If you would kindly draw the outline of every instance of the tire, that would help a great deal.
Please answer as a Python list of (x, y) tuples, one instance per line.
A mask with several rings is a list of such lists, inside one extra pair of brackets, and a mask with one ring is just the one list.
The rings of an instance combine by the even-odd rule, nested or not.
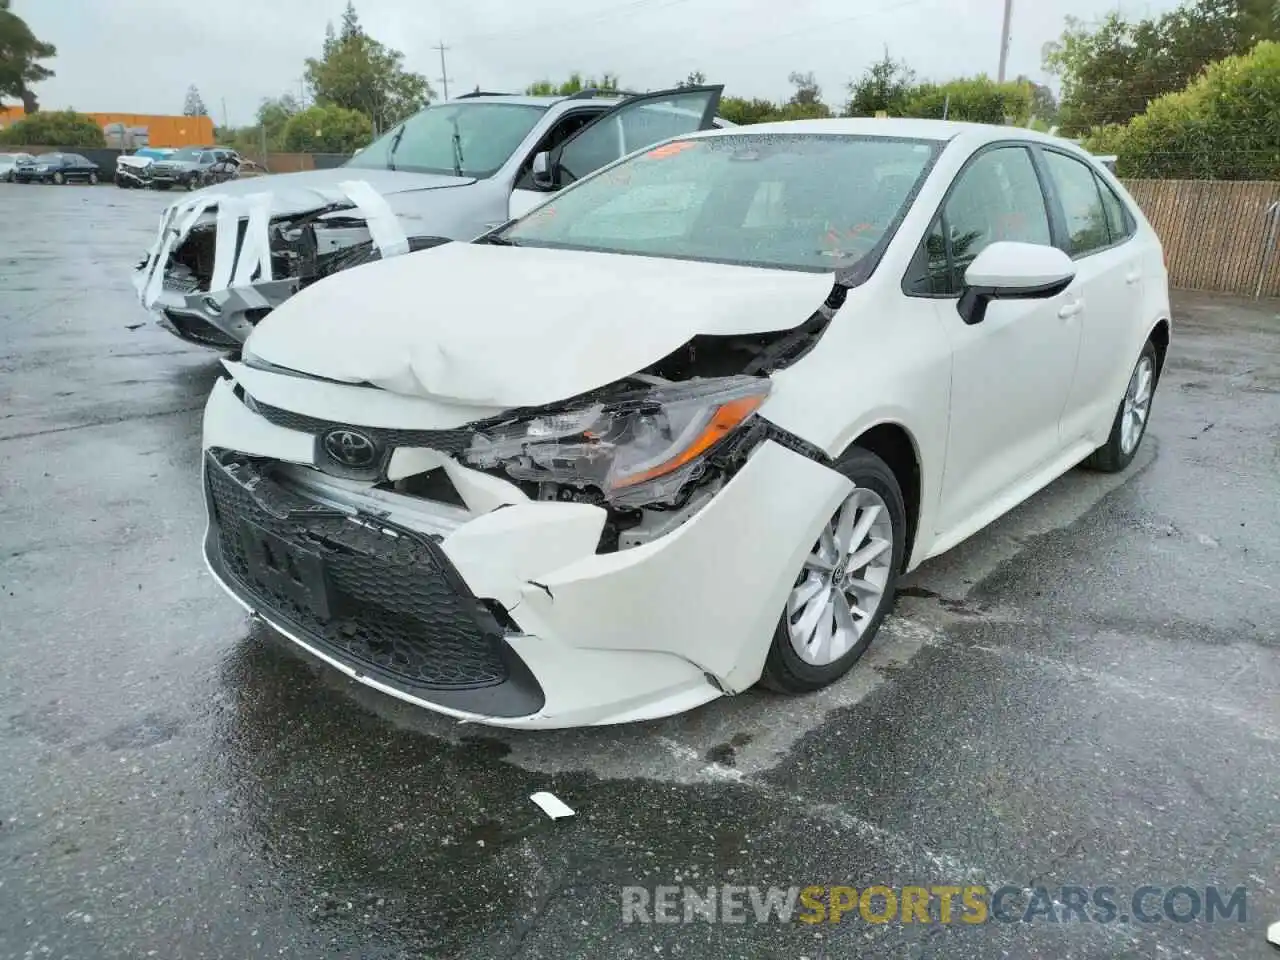
[[(1150, 420), (1150, 412), (1159, 376), (1159, 360), (1154, 344), (1148, 339), (1139, 355), (1116, 413), (1108, 439), (1084, 461), (1084, 467), (1103, 472), (1114, 473), (1122, 471), (1130, 465), (1140, 447)], [(1126, 419), (1132, 424), (1135, 410), (1141, 412), (1136, 437), (1131, 433), (1126, 434)], [(1142, 390), (1142, 372), (1145, 366), (1146, 374), (1145, 398), (1140, 401), (1138, 397)]]
[(66, 178), (64, 174), (60, 172), (55, 172), (52, 177), (53, 182), (58, 185), (65, 185), (66, 182)]
[[(808, 560), (798, 573), (772, 639), (760, 681), (761, 686), (779, 693), (794, 694), (808, 692), (827, 686), (845, 674), (868, 649), (893, 602), (906, 547), (907, 516), (903, 496), (895, 476), (884, 461), (870, 451), (853, 447), (834, 466), (856, 485), (828, 523), (835, 523), (845, 509), (857, 507), (853, 522), (866, 518), (869, 507), (875, 506), (875, 521), (866, 535), (876, 543), (891, 540), (891, 547), (882, 549), (867, 565), (845, 570), (847, 555), (836, 551), (837, 562), (830, 574), (814, 570)], [(860, 591), (857, 603), (869, 616), (851, 618), (857, 633), (844, 632), (846, 649), (837, 656), (802, 656), (792, 638), (794, 630), (802, 630), (806, 611), (819, 609), (808, 605), (792, 611), (792, 602), (799, 588), (818, 582), (819, 588), (814, 600), (821, 609), (822, 588), (830, 596), (830, 589), (820, 587), (843, 572), (854, 578), (853, 582), (867, 585), (880, 578), (881, 591), (873, 610), (866, 610), (872, 594)], [(820, 558), (831, 546), (824, 547), (828, 527), (814, 549), (810, 559)], [(837, 641), (841, 628), (838, 615), (834, 621), (833, 646)], [(852, 544), (853, 553), (862, 553), (870, 541), (864, 539), (862, 544)], [(822, 616), (818, 623), (818, 633), (833, 621)], [(833, 603), (841, 603), (842, 590)]]
[(90, 172), (88, 176), (88, 183), (91, 185), (97, 185), (99, 181), (98, 173), (94, 172)]

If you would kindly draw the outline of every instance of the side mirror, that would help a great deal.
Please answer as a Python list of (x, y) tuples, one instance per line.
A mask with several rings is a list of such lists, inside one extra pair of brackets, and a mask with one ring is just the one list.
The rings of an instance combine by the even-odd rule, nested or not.
[(1073, 262), (1064, 252), (1054, 247), (1028, 243), (1001, 241), (990, 244), (978, 255), (965, 271), (965, 287), (958, 304), (958, 311), (966, 323), (971, 325), (981, 322), (985, 317), (987, 306), (992, 300), (1013, 299), (1046, 299), (1058, 295), (1070, 285), (1076, 274)]
[(543, 151), (535, 155), (532, 166), (532, 179), (536, 189), (549, 191), (555, 189), (554, 169), (549, 152)]

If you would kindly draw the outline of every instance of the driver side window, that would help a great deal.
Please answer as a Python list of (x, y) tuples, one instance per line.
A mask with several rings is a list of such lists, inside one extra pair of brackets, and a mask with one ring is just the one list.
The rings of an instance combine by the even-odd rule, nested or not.
[(996, 241), (1012, 241), (1052, 245), (1047, 205), (1031, 157), (1026, 147), (996, 147), (973, 160), (956, 181), (939, 218), (934, 221), (915, 257), (904, 286), (908, 294), (931, 296), (951, 296), (963, 290), (963, 273), (984, 248)]
[(540, 141), (524, 162), (514, 184), (514, 189), (535, 190), (532, 174), (533, 159), (538, 153), (552, 151), (609, 108), (605, 105), (597, 108), (577, 110), (566, 114), (557, 120), (553, 127)]

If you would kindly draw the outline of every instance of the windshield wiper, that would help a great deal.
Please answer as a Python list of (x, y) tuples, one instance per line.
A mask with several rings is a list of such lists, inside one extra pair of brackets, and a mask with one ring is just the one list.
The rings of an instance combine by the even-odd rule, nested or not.
[(464, 160), (462, 144), (456, 116), (451, 117), (454, 170), (455, 176), (461, 177)]
[(395, 171), (396, 169), (394, 161), (394, 157), (405, 131), (407, 124), (401, 124), (393, 136), (389, 149), (388, 156), (388, 166), (390, 170)]

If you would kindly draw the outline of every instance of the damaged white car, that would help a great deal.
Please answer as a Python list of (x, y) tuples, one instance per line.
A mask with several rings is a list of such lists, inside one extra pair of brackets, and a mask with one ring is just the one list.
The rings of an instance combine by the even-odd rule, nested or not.
[(312, 283), (353, 266), (455, 240), (469, 240), (525, 212), (561, 186), (627, 154), (673, 136), (728, 123), (714, 117), (722, 87), (706, 85), (620, 98), (612, 91), (586, 90), (568, 97), (536, 97), (478, 94), (432, 105), (391, 130), (339, 168), (273, 176), (267, 179), (223, 183), (193, 193), (165, 210), (156, 240), (135, 269), (134, 284), (140, 299), (168, 330), (191, 343), (234, 350), (269, 311)]
[(786, 693), (814, 690), (842, 676), (866, 650), (893, 601), (898, 575), (967, 537), (1083, 459), (1104, 470), (1123, 470), (1141, 443), (1171, 328), (1166, 274), (1159, 240), (1118, 181), (1080, 151), (1026, 131), (929, 121), (833, 120), (770, 125), (677, 138), (605, 168), (514, 223), (479, 239), (363, 266), (304, 289), (261, 322), (211, 394), (204, 417), (207, 564), (231, 595), (301, 647), (364, 684), (453, 717), (516, 728), (623, 722), (672, 714), (759, 683)]

